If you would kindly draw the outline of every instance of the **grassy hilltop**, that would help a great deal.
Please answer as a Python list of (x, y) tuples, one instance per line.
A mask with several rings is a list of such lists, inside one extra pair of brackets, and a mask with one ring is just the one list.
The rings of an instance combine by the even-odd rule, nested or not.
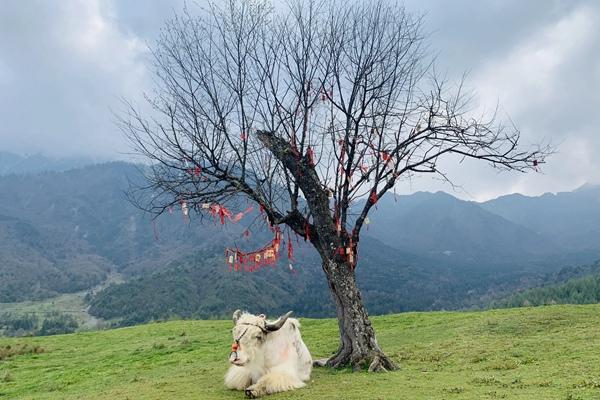
[[(270, 399), (594, 399), (600, 398), (600, 305), (557, 306), (473, 312), (448, 312), (410, 313), (373, 318), (381, 346), (401, 365), (401, 371), (385, 374), (374, 374), (316, 369), (307, 388), (286, 394), (272, 395)], [(57, 336), (13, 339), (0, 338), (0, 399), (243, 399), (243, 393), (225, 390), (222, 381), (231, 339), (229, 321), (174, 321), (113, 330)], [(302, 320), (304, 338), (314, 357), (323, 357), (332, 353), (337, 347), (337, 330), (335, 320)]]

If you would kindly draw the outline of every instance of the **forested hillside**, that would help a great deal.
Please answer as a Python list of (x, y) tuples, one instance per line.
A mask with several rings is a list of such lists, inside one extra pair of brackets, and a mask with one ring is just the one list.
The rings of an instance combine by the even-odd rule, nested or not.
[[(238, 223), (220, 224), (192, 213), (190, 224), (185, 222), (178, 208), (154, 221), (127, 201), (125, 194), (130, 184), (142, 182), (139, 166), (118, 162), (83, 167), (63, 172), (47, 172), (36, 174), (10, 174), (0, 178), (0, 303), (48, 298), (58, 294), (89, 290), (104, 280), (112, 270), (121, 273), (126, 282), (88, 295), (92, 312), (97, 316), (120, 319), (128, 324), (179, 315), (185, 317), (212, 317), (227, 315), (232, 308), (267, 308), (277, 311), (293, 309), (311, 316), (333, 315), (318, 259), (301, 238), (292, 238), (296, 259), (291, 270), (284, 254), (279, 266), (251, 273), (230, 273), (223, 259), (224, 247), (237, 246), (249, 250), (259, 248), (269, 240), (269, 233), (253, 224), (259, 215), (256, 209)], [(495, 212), (491, 203), (480, 205), (439, 192), (383, 197), (374, 211), (361, 242), (357, 278), (370, 313), (483, 307), (499, 297), (547, 282), (548, 276), (564, 267), (588, 263), (600, 258), (600, 242), (589, 239), (583, 251), (552, 231), (560, 231), (562, 218), (549, 229), (521, 217), (536, 198), (513, 204), (508, 213), (506, 207)], [(569, 208), (590, 210), (572, 213), (572, 220), (595, 219), (594, 199), (600, 198), (600, 187), (586, 187), (584, 195), (555, 195), (570, 200)], [(575, 237), (573, 221), (569, 220), (569, 232)], [(251, 232), (249, 238), (242, 234), (248, 227)], [(581, 223), (593, 230), (593, 225)]]
[(600, 262), (582, 270), (587, 271), (591, 271), (586, 274), (581, 271), (577, 271), (572, 275), (576, 276), (565, 280), (566, 276), (559, 278), (554, 278), (552, 283), (548, 283), (542, 286), (529, 289), (512, 295), (500, 300), (493, 302), (492, 306), (498, 308), (506, 308), (528, 306), (534, 306), (558, 304), (587, 304), (600, 303)]
[(13, 217), (0, 215), (0, 303), (46, 298), (54, 296), (60, 293), (73, 292), (89, 288), (103, 281), (113, 266), (110, 261), (91, 251), (88, 244), (75, 238), (65, 236), (51, 228), (42, 231), (29, 222)]

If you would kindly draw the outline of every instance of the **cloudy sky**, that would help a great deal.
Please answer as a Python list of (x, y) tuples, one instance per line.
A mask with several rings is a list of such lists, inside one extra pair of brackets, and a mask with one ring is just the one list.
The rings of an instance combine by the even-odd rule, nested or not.
[[(429, 44), (438, 54), (438, 69), (446, 71), (450, 80), (457, 80), (468, 71), (468, 86), (478, 94), (478, 104), (494, 106), (499, 102), (503, 115), (509, 115), (522, 132), (524, 144), (550, 140), (560, 149), (539, 174), (500, 174), (482, 164), (448, 165), (451, 177), (460, 188), (453, 193), (462, 198), (480, 200), (514, 192), (532, 195), (573, 189), (587, 182), (600, 184), (600, 23), (600, 0), (406, 0), (406, 8), (412, 12), (426, 14), (426, 29), (430, 34)], [(103, 159), (123, 158), (128, 148), (113, 120), (110, 109), (118, 109), (120, 98), (136, 99), (152, 85), (148, 51), (166, 17), (182, 7), (184, 1), (110, 0), (3, 0), (0, 11), (0, 150), (27, 153), (41, 152), (54, 156), (90, 156)], [(399, 192), (422, 190), (453, 190), (447, 185), (427, 177), (404, 183)]]

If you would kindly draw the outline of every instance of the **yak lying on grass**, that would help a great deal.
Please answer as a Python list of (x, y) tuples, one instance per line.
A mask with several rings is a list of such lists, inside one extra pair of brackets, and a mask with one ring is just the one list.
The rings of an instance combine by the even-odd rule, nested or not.
[(234, 322), (232, 351), (229, 360), (231, 365), (225, 377), (225, 384), (229, 389), (244, 390), (247, 397), (255, 398), (263, 395), (292, 390), (305, 386), (305, 382), (309, 380), (312, 367), (311, 355), (301, 337), (299, 321), (290, 317), (290, 311), (275, 321), (268, 321), (263, 314), (257, 316), (237, 310), (233, 315)]

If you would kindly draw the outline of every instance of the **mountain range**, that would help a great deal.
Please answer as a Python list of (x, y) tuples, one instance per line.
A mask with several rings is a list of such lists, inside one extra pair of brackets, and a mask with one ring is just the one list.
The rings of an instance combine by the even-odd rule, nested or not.
[(59, 158), (51, 157), (37, 153), (38, 154), (23, 155), (10, 152), (0, 151), (0, 175), (36, 173), (52, 171), (65, 171), (71, 169), (88, 165), (93, 163), (92, 159), (85, 157)]
[[(307, 316), (330, 316), (333, 310), (317, 254), (301, 240), (295, 242), (296, 260), (291, 267), (283, 260), (278, 266), (253, 273), (230, 273), (224, 262), (223, 249), (229, 245), (255, 249), (268, 240), (268, 233), (254, 229), (250, 238), (241, 235), (253, 218), (244, 218), (240, 223), (221, 226), (209, 220), (203, 223), (194, 215), (187, 225), (178, 210), (154, 221), (127, 201), (125, 194), (130, 184), (143, 179), (139, 166), (121, 162), (114, 162), (32, 174), (22, 171), (0, 176), (0, 303), (52, 297), (60, 293), (89, 290), (90, 313), (129, 324), (176, 315), (209, 317), (226, 315), (234, 308), (267, 309), (271, 314), (290, 309)], [(600, 187), (587, 185), (575, 191), (533, 197), (510, 195), (482, 203), (461, 200), (444, 192), (382, 197), (373, 211), (360, 243), (357, 279), (370, 313), (481, 307), (515, 290), (536, 286), (558, 270), (600, 259)], [(125, 282), (97, 292), (90, 289), (103, 281), (112, 270), (125, 276)]]

